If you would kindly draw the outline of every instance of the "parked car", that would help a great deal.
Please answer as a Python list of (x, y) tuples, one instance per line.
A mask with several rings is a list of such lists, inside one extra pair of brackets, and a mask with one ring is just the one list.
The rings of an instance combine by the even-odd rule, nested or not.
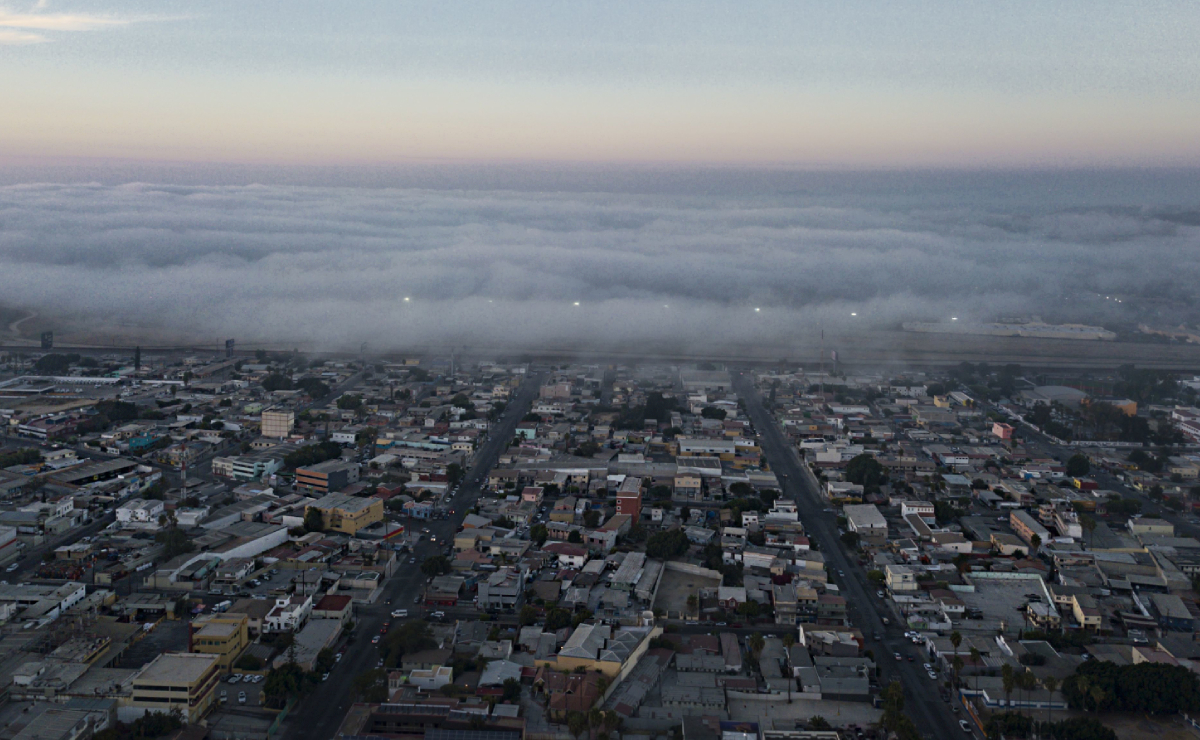
[(396, 609), (391, 612), (391, 616), (394, 618), (406, 618), (408, 615), (408, 609)]
[(966, 720), (959, 720), (959, 725), (963, 732), (968, 733), (972, 732), (970, 725)]
[(379, 635), (374, 635), (371, 640), (372, 644), (377, 644), (380, 642), (381, 636)]
[(233, 684), (238, 683), (242, 678), (241, 674), (233, 674), (228, 679), (228, 683)]
[(927, 672), (928, 677), (933, 680), (937, 680), (937, 674), (931, 670)]
[(247, 699), (245, 691), (241, 691), (238, 695), (238, 703), (243, 705), (246, 704)]

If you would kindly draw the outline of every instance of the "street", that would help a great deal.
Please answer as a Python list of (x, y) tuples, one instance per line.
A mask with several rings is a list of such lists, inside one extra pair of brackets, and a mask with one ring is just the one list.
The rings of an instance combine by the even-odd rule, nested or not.
[[(826, 560), (826, 568), (832, 575), (843, 570), (847, 577), (834, 580), (846, 602), (851, 621), (863, 634), (879, 668), (881, 685), (885, 686), (893, 679), (899, 680), (905, 691), (905, 710), (924, 736), (931, 738), (963, 737), (958, 721), (921, 665), (928, 657), (913, 662), (892, 660), (896, 651), (906, 658), (917, 649), (902, 635), (906, 627), (897, 620), (885, 626), (876, 608), (875, 587), (866, 582), (865, 573), (856, 560), (848, 556), (839, 538), (835, 514), (823, 512), (827, 506), (816, 489), (814, 481), (784, 436), (774, 418), (764, 407), (750, 376), (734, 372), (733, 377), (735, 390), (745, 403), (746, 412), (761, 438), (762, 449), (771, 467), (777, 474), (784, 473), (779, 482), (784, 497), (795, 501), (808, 536), (817, 543)], [(873, 640), (875, 633), (883, 636), (883, 642)]]
[(352, 700), (350, 688), (354, 677), (375, 667), (381, 653), (370, 641), (390, 618), (391, 609), (408, 609), (411, 617), (419, 617), (423, 610), (414, 604), (426, 581), (418, 565), (425, 557), (442, 554), (447, 542), (451, 541), (466, 514), (478, 498), (484, 478), (513, 437), (518, 423), (529, 410), (543, 380), (543, 375), (532, 375), (523, 382), (477, 452), (471, 467), (466, 473), (457, 493), (448, 505), (454, 512), (447, 520), (435, 519), (425, 522), (414, 520), (409, 525), (429, 528), (437, 543), (423, 540), (413, 549), (417, 564), (404, 563), (383, 587), (384, 593), (376, 603), (356, 610), (356, 637), (332, 672), (330, 680), (320, 684), (287, 721), (287, 740), (317, 738), (333, 738)]

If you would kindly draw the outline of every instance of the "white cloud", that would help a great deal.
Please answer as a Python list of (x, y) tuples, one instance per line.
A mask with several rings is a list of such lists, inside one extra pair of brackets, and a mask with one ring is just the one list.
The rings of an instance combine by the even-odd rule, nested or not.
[[(1196, 213), (1119, 208), (1019, 208), (993, 212), (974, 206), (919, 210), (865, 204), (831, 208), (803, 197), (244, 186), (135, 185), (28, 185), (0, 188), (0, 293), (7, 303), (94, 323), (136, 325), (198, 336), (346, 347), (368, 340), (374, 346), (694, 346), (737, 343), (784, 345), (814, 327), (856, 326), (891, 329), (904, 320), (1042, 314), (1047, 318), (1130, 323), (1136, 310), (1193, 323), (1200, 265), (1191, 255), (1200, 236)], [(1098, 290), (1136, 297), (1118, 306), (1093, 297)]]
[(0, 45), (26, 45), (46, 42), (48, 40), (44, 35), (14, 30), (6, 28), (0, 28)]
[(66, 13), (16, 12), (0, 8), (0, 27), (48, 31), (87, 31), (130, 24), (135, 20), (111, 16), (80, 13)]

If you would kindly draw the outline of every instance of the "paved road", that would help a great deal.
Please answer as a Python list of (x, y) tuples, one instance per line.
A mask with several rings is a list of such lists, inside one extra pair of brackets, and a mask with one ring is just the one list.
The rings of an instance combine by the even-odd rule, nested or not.
[[(866, 581), (865, 573), (847, 553), (840, 542), (835, 514), (825, 512), (826, 505), (808, 476), (801, 470), (801, 463), (774, 419), (764, 407), (749, 375), (734, 373), (734, 388), (744, 401), (748, 416), (761, 437), (762, 448), (773, 470), (779, 475), (783, 495), (795, 501), (808, 536), (817, 543), (826, 560), (827, 567), (832, 573), (845, 572), (845, 578), (839, 576), (835, 580), (845, 598), (852, 623), (862, 631), (881, 671), (881, 681), (885, 685), (894, 679), (900, 680), (906, 691), (906, 711), (923, 735), (930, 738), (964, 737), (948, 705), (941, 701), (936, 682), (928, 677), (920, 663), (929, 659), (903, 636), (904, 627), (893, 620), (891, 625), (885, 626), (877, 609), (884, 604), (873, 595), (876, 589)], [(906, 659), (896, 663), (892, 656), (895, 651), (901, 653)], [(906, 661), (909, 654), (917, 656), (915, 662)], [(884, 636), (882, 642), (872, 639), (876, 634)]]
[(369, 640), (378, 633), (393, 609), (407, 609), (411, 618), (420, 614), (421, 607), (415, 603), (426, 581), (417, 564), (426, 557), (444, 552), (445, 544), (457, 530), (465, 515), (480, 495), (480, 487), (474, 480), (483, 480), (511, 439), (520, 420), (529, 410), (544, 376), (539, 374), (528, 378), (519, 388), (479, 450), (457, 493), (449, 504), (455, 513), (447, 519), (425, 522), (413, 521), (412, 526), (430, 529), (438, 543), (421, 540), (414, 553), (417, 563), (410, 564), (406, 558), (397, 572), (385, 585), (382, 597), (376, 604), (359, 609), (355, 617), (357, 638), (333, 671), (331, 677), (300, 705), (300, 709), (287, 721), (286, 740), (302, 740), (333, 738), (351, 703), (350, 684), (354, 677), (375, 667), (381, 653)]

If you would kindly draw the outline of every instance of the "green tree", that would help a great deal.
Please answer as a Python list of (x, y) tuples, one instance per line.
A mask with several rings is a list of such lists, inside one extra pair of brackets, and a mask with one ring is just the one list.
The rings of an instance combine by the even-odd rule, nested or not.
[(654, 534), (648, 539), (645, 550), (648, 557), (659, 559), (669, 559), (683, 554), (687, 552), (690, 544), (685, 533), (680, 528)]
[(304, 528), (306, 532), (320, 532), (324, 530), (323, 516), (321, 510), (315, 507), (310, 507), (306, 509), (304, 517)]
[(357, 410), (362, 408), (363, 404), (362, 396), (354, 394), (344, 394), (337, 399), (336, 405), (338, 409), (345, 410)]
[(747, 644), (756, 660), (760, 657), (761, 652), (765, 645), (765, 640), (761, 633), (755, 631), (748, 639)]
[(1014, 670), (1011, 664), (1006, 663), (1001, 667), (1002, 684), (1005, 696), (1005, 705), (1006, 709), (1011, 709), (1011, 704), (1010, 697), (1016, 685), (1016, 678)]
[(438, 643), (434, 638), (429, 624), (422, 620), (411, 620), (392, 628), (384, 638), (382, 643), (385, 656), (385, 663), (390, 666), (396, 666), (404, 654), (409, 654), (436, 647)]
[(814, 731), (827, 731), (833, 729), (832, 725), (823, 717), (819, 715), (815, 715), (807, 721), (808, 729)]
[(595, 509), (590, 509), (584, 513), (584, 524), (587, 528), (594, 529), (599, 525), (601, 513)]
[(567, 542), (573, 544), (582, 544), (583, 540), (581, 533), (577, 530), (573, 530), (569, 532)]
[(577, 739), (588, 729), (588, 721), (586, 715), (577, 711), (572, 711), (567, 714), (567, 725), (569, 733)]
[(872, 455), (868, 453), (863, 453), (851, 459), (846, 466), (846, 479), (850, 482), (864, 486), (864, 490), (868, 492), (877, 491), (882, 484), (886, 482), (887, 478), (886, 470), (880, 462)]
[(427, 576), (437, 576), (447, 574), (451, 572), (451, 565), (449, 561), (445, 556), (439, 555), (433, 555), (425, 558), (420, 567), (423, 574)]
[(520, 681), (514, 678), (508, 678), (503, 683), (503, 687), (502, 700), (506, 702), (513, 703), (518, 702), (521, 696), (521, 686)]
[(544, 525), (539, 523), (532, 526), (530, 530), (530, 539), (540, 547), (545, 543), (549, 535), (547, 527)]
[(180, 555), (192, 552), (196, 546), (183, 530), (176, 526), (171, 526), (158, 532), (155, 536), (155, 541), (163, 546), (163, 560), (170, 560)]
[(360, 674), (353, 679), (351, 685), (352, 694), (360, 701), (368, 703), (380, 703), (387, 700), (387, 673), (382, 667), (368, 670)]
[(1076, 453), (1067, 460), (1066, 467), (1066, 472), (1068, 476), (1075, 477), (1079, 477), (1088, 475), (1090, 471), (1090, 461), (1088, 457), (1081, 453)]
[(537, 622), (539, 614), (538, 610), (533, 606), (526, 604), (521, 609), (518, 620), (521, 626), (526, 626), (534, 624)]

